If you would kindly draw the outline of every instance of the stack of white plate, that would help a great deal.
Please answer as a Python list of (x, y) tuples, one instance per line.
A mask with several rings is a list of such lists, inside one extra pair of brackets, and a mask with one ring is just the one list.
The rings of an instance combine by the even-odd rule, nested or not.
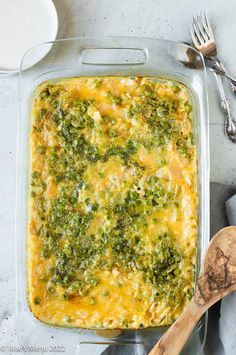
[[(17, 73), (19, 70), (22, 58), (25, 52), (30, 48), (39, 43), (55, 40), (58, 29), (58, 22), (57, 13), (54, 5), (51, 0), (0, 0), (0, 75)], [(32, 62), (28, 64), (28, 67), (32, 66), (46, 55), (45, 51), (41, 52), (38, 51), (36, 57), (32, 58)]]

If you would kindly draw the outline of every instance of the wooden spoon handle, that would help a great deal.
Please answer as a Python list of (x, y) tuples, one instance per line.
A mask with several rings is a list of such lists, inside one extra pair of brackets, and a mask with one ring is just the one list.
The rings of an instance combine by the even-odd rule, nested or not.
[(202, 306), (196, 304), (194, 297), (193, 298), (179, 318), (175, 321), (159, 341), (149, 353), (149, 355), (175, 355), (179, 354), (187, 340), (197, 322), (206, 310), (206, 308)]

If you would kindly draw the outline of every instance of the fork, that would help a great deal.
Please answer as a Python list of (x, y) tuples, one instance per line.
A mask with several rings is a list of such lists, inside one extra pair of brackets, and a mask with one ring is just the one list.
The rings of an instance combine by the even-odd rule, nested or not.
[[(235, 94), (236, 92), (236, 88), (235, 79), (226, 73), (225, 69), (223, 65), (217, 56), (217, 50), (215, 41), (213, 33), (207, 17), (203, 11), (203, 15), (193, 18), (192, 27), (190, 24), (189, 28), (193, 42), (196, 48), (198, 47), (198, 40), (202, 48), (201, 50), (200, 50), (204, 57), (208, 68), (219, 73), (220, 74), (228, 78), (231, 82), (232, 89)], [(203, 38), (205, 42), (201, 42), (201, 37)], [(200, 30), (200, 34), (197, 30), (197, 26)], [(196, 32), (197, 40), (194, 35)], [(202, 26), (198, 25), (202, 23)], [(205, 21), (205, 26), (203, 25)]]
[(189, 26), (189, 30), (191, 35), (194, 46), (202, 53), (206, 61), (211, 61), (214, 66), (220, 70), (218, 71), (214, 71), (214, 75), (216, 79), (221, 99), (221, 108), (225, 116), (225, 122), (224, 126), (225, 134), (233, 143), (236, 143), (236, 123), (232, 116), (230, 104), (226, 96), (224, 88), (222, 83), (222, 79), (220, 75), (220, 71), (225, 72), (224, 68), (217, 56), (217, 49), (215, 40), (212, 29), (208, 20), (207, 16), (204, 11), (203, 13), (193, 18), (192, 22)]

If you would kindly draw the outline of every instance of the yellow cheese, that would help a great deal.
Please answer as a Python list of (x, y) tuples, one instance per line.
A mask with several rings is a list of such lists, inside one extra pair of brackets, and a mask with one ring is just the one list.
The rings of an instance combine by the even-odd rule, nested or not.
[(191, 297), (193, 289), (197, 239), (197, 222), (196, 149), (192, 137), (191, 97), (187, 88), (180, 84), (155, 78), (107, 77), (63, 78), (54, 82), (44, 82), (36, 89), (32, 112), (31, 151), (31, 189), (29, 235), (27, 242), (28, 297), (30, 307), (34, 315), (42, 321), (50, 324), (70, 327), (114, 329), (137, 328), (170, 324), (179, 316)]

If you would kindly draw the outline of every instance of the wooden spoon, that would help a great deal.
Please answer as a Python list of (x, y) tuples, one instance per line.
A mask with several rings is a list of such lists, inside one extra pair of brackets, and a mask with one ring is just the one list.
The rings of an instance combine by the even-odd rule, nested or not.
[(209, 244), (199, 276), (194, 294), (192, 299), (180, 316), (167, 331), (149, 353), (149, 355), (175, 355), (179, 354), (196, 324), (202, 315), (215, 303), (230, 293), (236, 290), (236, 226), (231, 226), (220, 230), (213, 238)]

